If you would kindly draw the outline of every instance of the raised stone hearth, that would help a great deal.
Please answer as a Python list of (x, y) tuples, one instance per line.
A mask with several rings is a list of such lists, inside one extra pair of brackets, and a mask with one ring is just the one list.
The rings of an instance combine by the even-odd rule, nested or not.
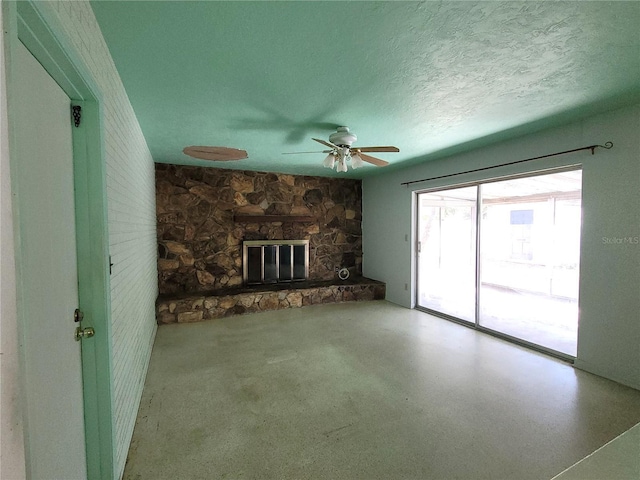
[(362, 277), (336, 283), (331, 281), (311, 281), (269, 285), (262, 285), (213, 291), (205, 294), (185, 294), (177, 296), (161, 296), (157, 303), (157, 320), (159, 324), (180, 323), (187, 323), (257, 312), (300, 307), (311, 305), (355, 301), (384, 299), (386, 287), (384, 283)]
[[(156, 164), (156, 188), (159, 294), (157, 305), (158, 324), (192, 322), (248, 313), (318, 304), (364, 300), (385, 299), (385, 284), (361, 277), (362, 249), (361, 214), (361, 180), (302, 176), (187, 166)], [(291, 276), (266, 277), (264, 272), (259, 273), (262, 285), (250, 285), (252, 278), (243, 279), (243, 242), (271, 245), (270, 241), (307, 242), (304, 275), (300, 275), (294, 258)], [(346, 281), (338, 280), (336, 270), (347, 267), (352, 278)], [(282, 271), (284, 259), (278, 255), (276, 262), (278, 272)], [(297, 280), (306, 276), (306, 282)]]

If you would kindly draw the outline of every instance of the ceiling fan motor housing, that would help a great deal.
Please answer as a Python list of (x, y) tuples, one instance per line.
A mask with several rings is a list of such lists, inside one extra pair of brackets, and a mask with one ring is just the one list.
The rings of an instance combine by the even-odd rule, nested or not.
[(335, 145), (342, 146), (350, 147), (353, 142), (357, 141), (357, 137), (354, 133), (350, 132), (348, 127), (338, 127), (336, 132), (330, 135), (329, 141)]

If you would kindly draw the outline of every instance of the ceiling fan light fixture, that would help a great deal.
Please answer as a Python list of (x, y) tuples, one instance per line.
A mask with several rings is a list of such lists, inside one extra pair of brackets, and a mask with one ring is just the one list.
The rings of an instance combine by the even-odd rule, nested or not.
[[(399, 152), (398, 148), (394, 146), (380, 146), (352, 147), (352, 143), (356, 141), (357, 137), (346, 127), (338, 127), (337, 131), (329, 136), (330, 142), (316, 138), (311, 139), (327, 147), (331, 150), (325, 150), (321, 153), (330, 153), (325, 159), (323, 165), (328, 168), (336, 167), (336, 172), (347, 172), (348, 168), (347, 163), (351, 162), (352, 168), (355, 169), (363, 167), (365, 162), (380, 167), (389, 166), (389, 162), (369, 155), (370, 152)], [(313, 152), (297, 152), (300, 153), (315, 153)]]
[(351, 164), (353, 169), (356, 169), (361, 167), (365, 164), (364, 163), (358, 152), (354, 152), (351, 156)]
[(333, 169), (335, 164), (335, 155), (333, 152), (328, 155), (327, 156), (324, 161), (323, 164), (324, 167)]

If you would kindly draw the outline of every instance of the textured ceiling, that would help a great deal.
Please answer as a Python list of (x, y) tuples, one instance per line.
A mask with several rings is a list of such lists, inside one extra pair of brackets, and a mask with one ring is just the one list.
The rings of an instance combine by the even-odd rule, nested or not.
[[(155, 161), (313, 175), (365, 176), (525, 133), (640, 100), (640, 2), (403, 2), (330, 1), (246, 2), (93, 1), (93, 8)], [(373, 154), (392, 163), (384, 168), (369, 166), (342, 175), (322, 167), (323, 154), (281, 155), (286, 152), (323, 150), (310, 137), (327, 138), (337, 125), (347, 125), (359, 136), (355, 146), (396, 145), (401, 153)], [(180, 152), (187, 145), (214, 145), (246, 149), (250, 158), (233, 162), (210, 162), (191, 159)]]

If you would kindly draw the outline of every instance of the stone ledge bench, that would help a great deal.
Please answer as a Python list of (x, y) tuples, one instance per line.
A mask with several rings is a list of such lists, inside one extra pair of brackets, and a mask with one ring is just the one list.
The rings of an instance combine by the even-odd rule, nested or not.
[(386, 294), (386, 284), (363, 277), (356, 277), (343, 281), (310, 281), (231, 288), (208, 292), (188, 293), (170, 296), (164, 295), (159, 297), (156, 304), (157, 321), (159, 325), (174, 323), (187, 323), (244, 314), (321, 304), (384, 299)]

